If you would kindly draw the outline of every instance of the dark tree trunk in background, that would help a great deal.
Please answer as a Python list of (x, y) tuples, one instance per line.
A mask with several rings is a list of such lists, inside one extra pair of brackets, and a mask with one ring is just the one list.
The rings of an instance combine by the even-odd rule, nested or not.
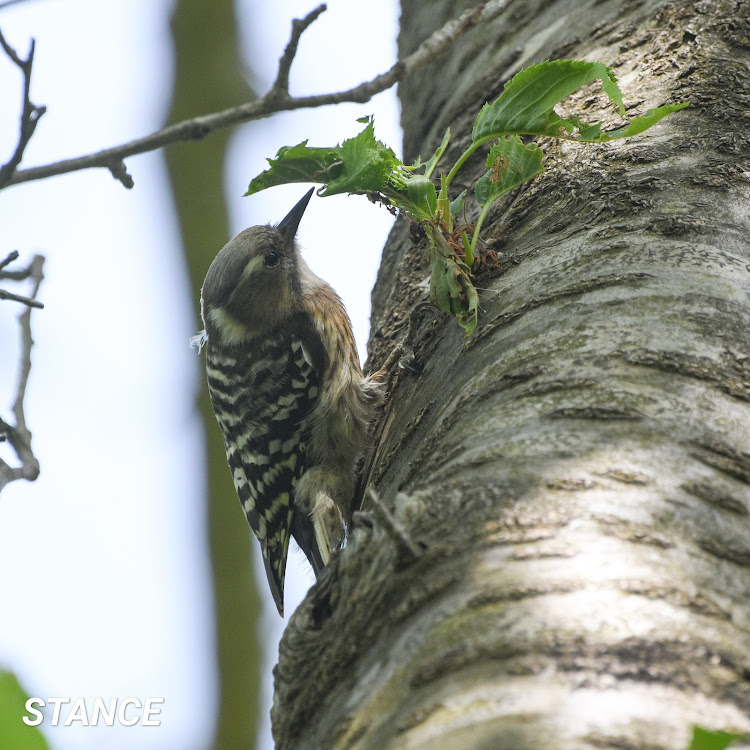
[[(207, 470), (206, 506), (215, 610), (216, 648), (219, 685), (219, 710), (214, 747), (218, 750), (254, 747), (257, 732), (260, 665), (260, 648), (255, 627), (261, 611), (251, 567), (250, 546), (252, 542), (227, 469), (224, 449), (205, 386), (201, 386), (198, 405), (206, 428)], [(169, 123), (237, 105), (253, 96), (242, 76), (233, 3), (229, 0), (207, 3), (202, 0), (179, 0), (172, 19), (175, 54), (175, 78)], [(230, 231), (224, 193), (223, 166), (231, 131), (219, 131), (196, 148), (191, 144), (176, 144), (165, 150), (196, 307), (196, 331), (200, 326), (198, 308), (200, 288), (211, 260), (229, 238)], [(203, 360), (196, 355), (203, 382)], [(205, 685), (207, 695), (214, 685)]]
[[(402, 370), (393, 378), (370, 482), (414, 540), (426, 546), (421, 557), (410, 557), (376, 511), (357, 522), (345, 549), (297, 611), (282, 641), (273, 716), (278, 748), (452, 748), (685, 748), (693, 725), (750, 731), (750, 139), (750, 3), (715, 0), (693, 3), (536, 0), (511, 3), (498, 21), (461, 39), (446, 56), (401, 85), (406, 159), (430, 155), (450, 124), (454, 140), (444, 163), (450, 164), (466, 146), (475, 114), (519, 68), (542, 60), (569, 57), (600, 60), (615, 68), (632, 114), (666, 103), (689, 100), (692, 106), (636, 139), (599, 146), (547, 144), (547, 172), (497, 206), (484, 234), (501, 254), (498, 271), (484, 277), (479, 327), (468, 341), (453, 320), (428, 311), (413, 336), (420, 376)], [(378, 365), (404, 331), (409, 314), (426, 296), (427, 263), (410, 243), (402, 220), (391, 234), (374, 294), (371, 356)], [(402, 55), (471, 3), (404, 0), (400, 44)], [(603, 116), (603, 99), (591, 89), (569, 105), (590, 120)], [(483, 169), (479, 157), (459, 177), (467, 188)]]

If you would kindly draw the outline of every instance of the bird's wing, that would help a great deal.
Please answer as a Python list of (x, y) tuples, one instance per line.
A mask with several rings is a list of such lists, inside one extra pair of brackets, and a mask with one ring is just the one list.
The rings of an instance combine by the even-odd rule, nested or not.
[(282, 336), (264, 341), (262, 345), (243, 355), (209, 353), (207, 359), (209, 389), (217, 419), (223, 433), (227, 457), (235, 488), (250, 525), (261, 545), (269, 584), (279, 612), (283, 615), (283, 596), (286, 561), (295, 512), (293, 490), (296, 482), (305, 470), (305, 421), (317, 397), (321, 372), (325, 364), (325, 352), (319, 339), (310, 326), (301, 321)]

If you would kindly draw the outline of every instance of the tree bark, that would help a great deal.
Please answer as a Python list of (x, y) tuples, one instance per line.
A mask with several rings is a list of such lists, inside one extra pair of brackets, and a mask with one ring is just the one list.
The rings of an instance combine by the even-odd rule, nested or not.
[[(538, 0), (512, 3), (497, 21), (466, 36), (442, 58), (401, 85), (405, 159), (432, 154), (449, 124), (454, 138), (444, 163), (451, 164), (467, 145), (475, 115), (518, 69), (542, 60), (568, 57), (601, 60), (616, 69), (631, 115), (668, 102), (691, 101), (691, 106), (635, 139), (597, 146), (545, 143), (547, 171), (496, 207), (484, 233), (500, 264), (480, 278), (482, 305), (478, 329), (468, 340), (454, 321), (434, 311), (415, 317), (412, 340), (420, 375), (401, 369), (391, 380), (369, 482), (423, 553), (415, 555), (383, 513), (369, 506), (356, 520), (348, 541), (292, 618), (281, 645), (273, 717), (277, 747), (284, 748), (679, 748), (687, 746), (692, 726), (750, 731), (750, 175), (750, 3), (717, 0), (692, 3)], [(374, 295), (371, 359), (378, 365), (406, 330), (406, 321), (426, 295), (427, 262), (410, 243), (406, 223), (398, 221), (389, 240)], [(403, 0), (400, 52), (407, 53), (440, 24), (472, 2)], [(613, 115), (593, 88), (565, 104), (587, 120)], [(458, 175), (468, 189), (484, 169), (479, 156)]]

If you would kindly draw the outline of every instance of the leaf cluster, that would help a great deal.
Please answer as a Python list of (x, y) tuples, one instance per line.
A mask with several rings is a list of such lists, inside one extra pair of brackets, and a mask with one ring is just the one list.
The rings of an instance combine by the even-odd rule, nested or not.
[[(553, 108), (582, 87), (599, 79), (603, 93), (615, 104), (621, 116), (626, 115), (622, 94), (613, 71), (602, 63), (573, 60), (548, 61), (519, 71), (506, 85), (496, 101), (484, 105), (474, 123), (471, 142), (448, 172), (437, 181), (433, 175), (452, 137), (448, 128), (438, 149), (427, 161), (406, 165), (384, 144), (375, 138), (374, 124), (370, 116), (359, 120), (366, 126), (358, 135), (330, 148), (310, 148), (306, 142), (280, 149), (267, 170), (251, 180), (247, 196), (276, 185), (298, 182), (322, 183), (319, 195), (326, 196), (344, 193), (374, 195), (398, 209), (412, 221), (424, 224), (424, 244), (431, 262), (430, 301), (445, 312), (454, 315), (468, 336), (477, 324), (478, 298), (470, 276), (483, 221), (495, 201), (543, 171), (543, 148), (531, 138), (543, 136), (586, 143), (601, 143), (637, 135), (687, 104), (666, 105), (629, 120), (625, 127), (604, 131), (601, 122), (586, 123), (577, 116), (561, 117)], [(465, 199), (465, 192), (451, 200), (449, 188), (458, 170), (477, 149), (493, 141), (486, 160), (486, 173), (475, 183), (474, 196), (481, 210), (475, 225), (460, 233), (460, 252), (450, 240)]]
[(693, 735), (688, 750), (724, 750), (738, 743), (750, 743), (750, 734), (710, 730), (696, 725), (693, 729)]

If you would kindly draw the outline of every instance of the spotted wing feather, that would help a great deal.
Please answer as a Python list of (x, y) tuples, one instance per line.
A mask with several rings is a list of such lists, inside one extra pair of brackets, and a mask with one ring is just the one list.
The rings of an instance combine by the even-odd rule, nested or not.
[(279, 611), (283, 615), (283, 594), (286, 562), (290, 537), (294, 524), (295, 508), (293, 494), (294, 486), (305, 470), (306, 420), (318, 396), (319, 380), (324, 363), (320, 356), (322, 344), (313, 337), (311, 326), (295, 325), (279, 337), (266, 339), (256, 347), (237, 349), (207, 346), (207, 366), (209, 391), (216, 416), (224, 437), (225, 449), (235, 488), (250, 525), (261, 545), (269, 584)]

